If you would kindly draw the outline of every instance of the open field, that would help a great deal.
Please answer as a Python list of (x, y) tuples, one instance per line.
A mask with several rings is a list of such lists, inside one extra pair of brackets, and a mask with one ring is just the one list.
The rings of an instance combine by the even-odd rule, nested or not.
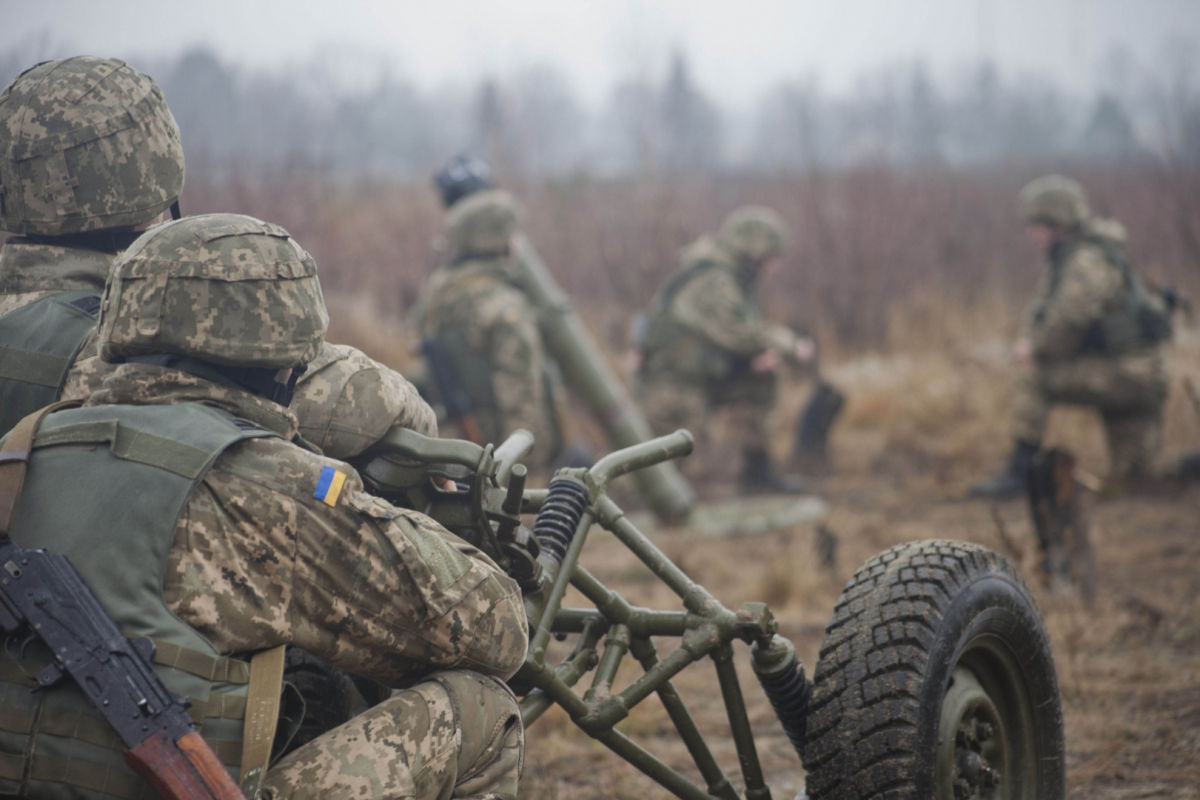
[[(1070, 799), (1200, 798), (1200, 517), (1200, 491), (1169, 487), (1151, 496), (1090, 500), (1101, 590), (1095, 608), (1088, 610), (1073, 592), (1051, 592), (1038, 583), (1032, 529), (1023, 500), (994, 504), (958, 499), (967, 483), (999, 456), (1003, 441), (989, 433), (979, 405), (1004, 394), (999, 367), (966, 377), (950, 360), (928, 357), (910, 366), (873, 358), (847, 361), (831, 371), (853, 399), (831, 442), (839, 469), (821, 487), (833, 510), (823, 522), (839, 542), (833, 571), (818, 567), (815, 523), (753, 537), (701, 538), (687, 530), (656, 534), (656, 542), (731, 608), (750, 598), (769, 602), (811, 674), (825, 624), (843, 584), (859, 563), (890, 545), (917, 538), (958, 538), (1001, 551), (1020, 566), (1041, 607), (1054, 650), (1065, 709)], [(529, 731), (527, 797), (646, 797), (666, 794), (572, 728), (563, 714), (541, 720)], [(790, 797), (802, 787), (803, 772), (753, 678), (746, 649), (741, 647), (743, 686), (775, 797)], [(673, 602), (616, 544), (595, 533), (584, 561), (610, 586), (647, 605)], [(1051, 440), (1075, 448), (1087, 470), (1104, 471), (1098, 422), (1082, 409), (1055, 413)], [(725, 724), (711, 668), (696, 666), (677, 681), (706, 729), (719, 739)], [(663, 714), (654, 710), (630, 718), (625, 729), (641, 734), (655, 752), (670, 753), (680, 766), (690, 763)], [(1173, 407), (1168, 440), (1200, 441), (1200, 417), (1184, 402)], [(1177, 349), (1177, 360), (1193, 371), (1200, 362), (1200, 341), (1194, 336)], [(983, 383), (958, 397), (963, 382)], [(726, 746), (725, 765), (737, 763)], [(921, 433), (936, 422), (939, 434)], [(942, 392), (958, 398), (939, 402)]]
[[(937, 170), (921, 173), (865, 168), (847, 174), (601, 183), (579, 180), (517, 187), (530, 210), (528, 232), (570, 295), (590, 298), (581, 314), (616, 363), (630, 315), (673, 268), (677, 249), (742, 201), (773, 203), (794, 226), (789, 268), (767, 288), (771, 316), (816, 331), (824, 346), (826, 370), (851, 398), (831, 441), (837, 469), (820, 487), (833, 508), (824, 523), (838, 538), (837, 564), (831, 572), (815, 566), (813, 524), (737, 539), (701, 538), (687, 529), (654, 534), (659, 545), (730, 607), (751, 599), (768, 601), (811, 672), (825, 623), (842, 585), (860, 562), (889, 545), (914, 538), (960, 538), (999, 549), (1018, 563), (1038, 598), (1052, 639), (1066, 711), (1069, 798), (1111, 800), (1200, 797), (1200, 490), (1168, 489), (1152, 495), (1093, 500), (1092, 517), (1101, 588), (1095, 610), (1037, 585), (1031, 528), (1022, 502), (992, 505), (958, 499), (971, 480), (997, 467), (1008, 446), (1005, 423), (1008, 395), (1006, 345), (1040, 269), (1015, 219), (1014, 192), (1034, 170), (969, 175)], [(404, 370), (413, 364), (405, 314), (430, 266), (440, 213), (427, 186), (347, 185), (311, 177), (206, 184), (190, 178), (185, 211), (237, 210), (280, 222), (317, 256), (333, 315), (332, 336)], [(1147, 167), (1089, 171), (1085, 176), (1098, 209), (1127, 223), (1134, 258), (1150, 278), (1177, 285), (1200, 300), (1200, 174)], [(530, 730), (523, 797), (650, 798), (663, 792), (571, 727), (564, 716), (550, 713)], [(1200, 446), (1200, 413), (1182, 387), (1185, 376), (1200, 385), (1200, 334), (1187, 327), (1172, 347), (1176, 376), (1168, 408), (1168, 455)], [(803, 784), (803, 771), (752, 679), (743, 649), (744, 688), (775, 797), (792, 797)], [(677, 606), (613, 543), (597, 535), (584, 558), (590, 570), (638, 604)], [(711, 669), (700, 666), (685, 673), (677, 683), (726, 766), (734, 767)], [(1065, 408), (1052, 420), (1051, 439), (1076, 451), (1085, 470), (1101, 476), (1107, 468), (1097, 420), (1085, 411)], [(681, 764), (687, 758), (660, 711), (653, 709), (627, 719), (623, 727)], [(776, 422), (782, 442), (808, 388), (799, 376), (788, 383)], [(718, 485), (705, 494), (729, 495)], [(581, 421), (575, 432), (595, 430)]]

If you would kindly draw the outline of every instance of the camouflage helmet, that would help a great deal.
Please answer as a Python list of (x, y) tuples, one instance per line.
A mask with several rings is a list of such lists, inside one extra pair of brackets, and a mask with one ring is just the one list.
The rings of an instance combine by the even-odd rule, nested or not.
[(1061, 175), (1052, 174), (1040, 177), (1029, 182), (1022, 189), (1019, 196), (1020, 211), (1024, 219), (1031, 224), (1047, 224), (1064, 228), (1077, 228), (1088, 220), (1090, 213), (1084, 189), (1079, 182)]
[(770, 208), (759, 206), (745, 206), (735, 210), (725, 219), (717, 233), (717, 241), (741, 262), (747, 264), (759, 264), (782, 253), (786, 235), (786, 226), (779, 214)]
[(319, 351), (329, 321), (312, 257), (279, 226), (238, 214), (211, 214), (185, 218), (155, 226), (139, 237), (113, 264), (106, 286), (97, 330), (102, 358), (117, 362), (136, 355), (171, 354), (190, 356), (219, 365), (282, 369), (309, 363)]
[(457, 257), (487, 257), (507, 254), (511, 236), (517, 231), (519, 223), (519, 204), (509, 193), (502, 190), (488, 190), (473, 194), (454, 205), (447, 215), (446, 238)]
[(176, 202), (184, 184), (184, 158), (179, 131), (159, 88), (151, 78), (118, 60), (82, 56), (41, 63), (18, 76), (0, 95), (0, 227), (13, 233), (52, 236), (145, 224)]

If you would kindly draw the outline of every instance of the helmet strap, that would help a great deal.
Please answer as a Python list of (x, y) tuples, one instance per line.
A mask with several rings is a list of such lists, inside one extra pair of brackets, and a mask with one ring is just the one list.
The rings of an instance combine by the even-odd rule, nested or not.
[(179, 200), (177, 198), (170, 206), (170, 211), (172, 220), (178, 220), (182, 217)]

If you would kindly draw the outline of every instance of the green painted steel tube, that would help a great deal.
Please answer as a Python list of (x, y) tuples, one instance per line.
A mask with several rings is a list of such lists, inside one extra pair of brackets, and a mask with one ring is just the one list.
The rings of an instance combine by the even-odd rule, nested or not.
[(620, 732), (612, 729), (596, 738), (615, 753), (678, 797), (687, 800), (711, 800), (710, 795), (703, 789), (693, 784), (658, 758)]
[(595, 504), (599, 523), (609, 530), (680, 597), (689, 611), (708, 616), (715, 607), (720, 607), (719, 602), (701, 586), (692, 580), (627, 519), (618, 505), (606, 496), (602, 496)]
[[(629, 620), (628, 625), (633, 633), (638, 636), (682, 636), (687, 629), (687, 616), (685, 612), (638, 609), (637, 617)], [(552, 627), (552, 632), (572, 634), (581, 632), (588, 623), (601, 620), (608, 621), (600, 612), (590, 609), (561, 609), (555, 617)]]
[[(706, 782), (710, 796), (724, 800), (737, 800), (737, 794), (724, 772), (717, 763), (694, 720), (688, 711), (671, 681), (664, 681), (656, 690), (658, 697)], [(648, 673), (658, 662), (656, 649), (649, 639), (635, 638), (630, 642), (630, 651)]]
[(770, 800), (770, 793), (766, 786), (733, 660), (731, 646), (727, 642), (713, 653), (713, 659), (726, 709), (732, 735), (738, 755), (746, 788), (746, 800)]
[[(654, 438), (650, 427), (620, 380), (615, 376), (571, 305), (528, 240), (517, 234), (514, 261), (522, 276), (522, 287), (539, 312), (541, 330), (548, 350), (558, 364), (566, 382), (590, 407), (615, 447), (627, 447)], [(685, 519), (697, 501), (695, 493), (674, 464), (662, 463), (635, 472), (634, 478), (641, 492), (657, 516), (667, 522)]]

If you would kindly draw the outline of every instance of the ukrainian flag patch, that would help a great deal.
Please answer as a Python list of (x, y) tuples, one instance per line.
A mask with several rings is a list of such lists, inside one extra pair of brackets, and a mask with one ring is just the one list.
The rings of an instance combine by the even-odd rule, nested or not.
[(345, 473), (332, 467), (326, 466), (321, 471), (313, 496), (330, 506), (335, 506), (346, 479)]

